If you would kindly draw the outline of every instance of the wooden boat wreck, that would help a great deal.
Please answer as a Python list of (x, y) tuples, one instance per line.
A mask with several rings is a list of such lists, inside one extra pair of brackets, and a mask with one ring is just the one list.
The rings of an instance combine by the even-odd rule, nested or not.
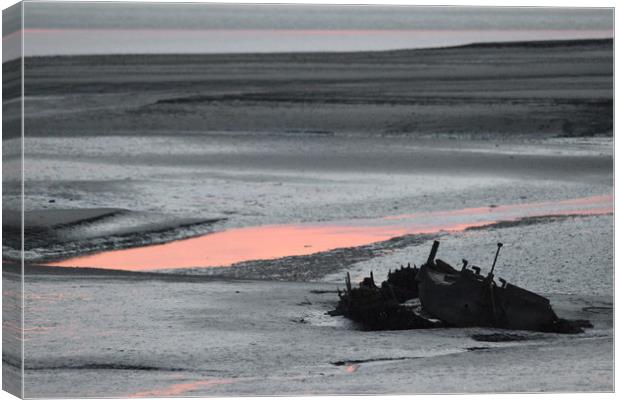
[(411, 299), (417, 298), (419, 297), (418, 290), (418, 283), (416, 279), (418, 271), (417, 266), (412, 267), (409, 263), (407, 267), (401, 266), (401, 268), (394, 271), (389, 270), (388, 274), (387, 283), (392, 286), (392, 290), (398, 302), (402, 303)]
[(379, 288), (374, 281), (374, 277), (371, 271), (370, 277), (365, 278), (356, 289), (352, 287), (348, 272), (346, 278), (346, 288), (344, 292), (338, 291), (340, 300), (335, 310), (328, 314), (333, 315), (343, 315), (359, 324), (364, 330), (398, 330), (432, 328), (442, 326), (442, 322), (426, 318), (420, 314), (420, 307), (403, 303), (398, 300), (394, 286), (385, 280)]
[[(330, 315), (342, 315), (360, 324), (366, 330), (390, 330), (432, 328), (445, 326), (460, 327), (484, 327), (562, 333), (583, 333), (582, 328), (592, 326), (588, 321), (559, 319), (547, 298), (499, 279), (500, 285), (496, 283), (493, 274), (502, 244), (499, 242), (491, 271), (485, 277), (480, 273), (481, 269), (475, 266), (468, 267), (468, 262), (464, 259), (461, 270), (457, 270), (449, 264), (436, 258), (440, 242), (434, 241), (428, 260), (420, 268), (407, 266), (388, 273), (388, 279), (378, 287), (375, 283), (373, 273), (363, 279), (358, 288), (352, 288), (350, 276), (347, 272), (345, 292), (338, 290), (339, 304)], [(417, 308), (409, 300), (420, 297)]]
[(551, 306), (547, 298), (509, 283), (500, 278), (500, 285), (496, 284), (493, 273), (502, 244), (499, 243), (491, 271), (487, 276), (480, 275), (480, 268), (474, 266), (468, 268), (467, 261), (463, 259), (463, 265), (460, 272), (447, 263), (435, 258), (440, 242), (435, 241), (426, 263), (422, 265), (416, 276), (421, 304), (426, 312), (452, 326), (461, 327), (480, 326), (519, 330), (527, 330), (564, 333), (575, 333), (582, 332), (582, 327), (591, 326), (588, 321), (570, 321), (558, 318)]

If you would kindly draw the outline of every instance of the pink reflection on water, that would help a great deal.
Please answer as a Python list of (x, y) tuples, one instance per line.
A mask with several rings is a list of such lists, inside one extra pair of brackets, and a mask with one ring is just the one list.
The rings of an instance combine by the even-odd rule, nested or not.
[(127, 397), (137, 398), (138, 397), (171, 397), (181, 395), (194, 390), (210, 388), (210, 387), (218, 385), (229, 384), (234, 381), (227, 379), (205, 379), (191, 382), (173, 384), (173, 385), (157, 389), (139, 392), (131, 394)]
[(390, 220), (407, 219), (413, 218), (424, 214), (439, 217), (453, 215), (468, 215), (493, 212), (498, 213), (538, 208), (542, 209), (546, 208), (553, 209), (561, 209), (565, 207), (578, 206), (587, 206), (606, 205), (613, 204), (613, 195), (602, 195), (583, 198), (571, 199), (555, 201), (539, 202), (505, 205), (490, 206), (444, 211), (439, 211), (424, 213), (404, 214), (384, 217), (384, 219)]
[(359, 365), (357, 364), (349, 364), (345, 367), (345, 371), (348, 373), (354, 373), (359, 369)]
[(295, 255), (305, 255), (340, 248), (361, 246), (408, 234), (429, 234), (443, 231), (457, 232), (502, 221), (513, 221), (528, 217), (572, 215), (595, 215), (613, 213), (613, 196), (595, 196), (593, 197), (558, 201), (460, 209), (447, 211), (417, 213), (373, 219), (336, 222), (261, 226), (234, 229), (159, 245), (112, 251), (50, 263), (54, 266), (90, 267), (139, 271), (173, 268), (228, 266), (243, 261), (278, 258)]
[(389, 239), (407, 233), (403, 228), (381, 228), (372, 229), (361, 227), (273, 225), (229, 230), (194, 238), (158, 245), (107, 252), (51, 263), (56, 266), (68, 266), (110, 268), (136, 271), (169, 268), (184, 268), (202, 266), (206, 267), (223, 266), (247, 260), (270, 259), (294, 255), (305, 255), (336, 248), (356, 246)]

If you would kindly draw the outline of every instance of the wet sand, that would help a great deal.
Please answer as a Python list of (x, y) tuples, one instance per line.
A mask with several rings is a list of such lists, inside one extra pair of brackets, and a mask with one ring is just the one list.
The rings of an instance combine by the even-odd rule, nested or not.
[[(104, 206), (126, 209), (96, 223), (67, 223), (50, 235), (31, 236), (26, 244), (28, 261), (57, 260), (91, 252), (146, 245), (197, 236), (212, 232), (269, 225), (302, 226), (316, 224), (372, 225), (386, 217), (407, 214), (452, 212), (456, 210), (481, 209), (512, 205), (519, 207), (534, 203), (559, 202), (595, 196), (609, 196), (611, 192), (613, 159), (610, 138), (593, 138), (574, 141), (557, 139), (503, 140), (482, 141), (361, 138), (357, 139), (274, 136), (207, 136), (197, 137), (170, 137), (165, 139), (112, 137), (97, 139), (65, 138), (26, 138), (33, 159), (26, 187), (26, 212), (56, 214), (97, 210)], [(412, 231), (396, 224), (395, 236)], [(545, 211), (551, 214), (567, 211), (552, 207)], [(445, 220), (438, 219), (435, 225), (447, 227)], [(525, 212), (509, 218), (528, 216)]]
[[(219, 270), (214, 276), (192, 275), (190, 271), (152, 273), (96, 269), (26, 266), (26, 326), (27, 348), (25, 373), (29, 397), (63, 395), (89, 397), (106, 390), (110, 395), (134, 397), (177, 395), (219, 396), (244, 395), (357, 394), (608, 391), (612, 390), (613, 352), (612, 215), (575, 215), (495, 224), (484, 228), (435, 236), (413, 235), (390, 241), (391, 245), (373, 245), (274, 260), (249, 262)], [(345, 270), (350, 271), (356, 281), (373, 269), (378, 280), (402, 263), (424, 261), (433, 238), (442, 240), (439, 257), (455, 264), (462, 256), (488, 270), (496, 241), (506, 242), (496, 273), (509, 281), (548, 296), (559, 317), (589, 319), (595, 326), (576, 336), (528, 332), (512, 332), (525, 340), (494, 343), (476, 341), (472, 336), (504, 333), (500, 330), (476, 328), (388, 332), (362, 332), (345, 319), (324, 314), (334, 308)], [(5, 372), (10, 373), (11, 365), (4, 364)]]
[[(336, 284), (260, 281), (196, 282), (145, 280), (123, 282), (116, 279), (30, 275), (27, 293), (25, 378), (28, 396), (95, 396), (105, 390), (109, 396), (136, 396), (195, 395), (206, 396), (255, 395), (490, 392), (539, 391), (607, 391), (612, 389), (612, 300), (610, 296), (576, 295), (550, 295), (555, 309), (562, 317), (591, 319), (595, 327), (579, 335), (567, 335), (515, 332), (526, 340), (493, 343), (474, 340), (472, 335), (497, 333), (501, 330), (475, 328), (382, 332), (357, 331), (343, 318), (324, 315), (334, 304)], [(150, 301), (135, 301), (136, 296)]]

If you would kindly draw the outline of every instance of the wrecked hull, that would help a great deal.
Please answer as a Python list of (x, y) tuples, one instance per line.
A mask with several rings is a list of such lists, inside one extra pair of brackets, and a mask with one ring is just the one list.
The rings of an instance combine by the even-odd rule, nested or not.
[(490, 327), (508, 329), (563, 333), (577, 333), (582, 332), (581, 328), (591, 326), (587, 321), (569, 321), (559, 318), (553, 310), (548, 299), (530, 291), (505, 282), (500, 286), (495, 283), (492, 271), (486, 276), (480, 275), (478, 267), (468, 269), (466, 263), (460, 272), (448, 264), (435, 258), (439, 243), (434, 242), (429, 259), (420, 269), (417, 276), (419, 295), (423, 309), (432, 316), (443, 321), (451, 326), (460, 327)]
[[(379, 287), (375, 285), (373, 274), (363, 280), (357, 288), (352, 288), (349, 273), (346, 279), (346, 290), (339, 294), (340, 300), (336, 309), (330, 315), (342, 315), (358, 323), (367, 330), (389, 330), (446, 327), (489, 327), (506, 329), (561, 333), (581, 333), (584, 327), (593, 327), (588, 321), (559, 319), (547, 298), (499, 279), (502, 286), (496, 284), (493, 273), (501, 245), (499, 244), (491, 272), (487, 276), (480, 275), (480, 268), (473, 266), (469, 269), (465, 260), (460, 271), (440, 259), (435, 259), (440, 242), (435, 241), (427, 261), (421, 268), (407, 266), (388, 273), (388, 279)], [(420, 307), (413, 307), (409, 304), (402, 304), (419, 297)]]
[(357, 323), (364, 330), (400, 330), (433, 328), (445, 325), (441, 322), (428, 319), (420, 314), (420, 309), (408, 304), (402, 304), (397, 293), (397, 288), (386, 281), (379, 287), (375, 285), (372, 273), (370, 277), (365, 279), (357, 288), (352, 288), (349, 275), (347, 274), (345, 292), (339, 294), (340, 299), (336, 309), (329, 315), (342, 315)]
[(513, 285), (502, 288), (469, 270), (450, 274), (434, 271), (433, 266), (423, 265), (418, 275), (420, 300), (425, 311), (431, 315), (453, 326), (460, 327), (469, 327), (473, 326), (501, 328), (519, 330), (530, 330), (541, 331), (549, 329), (558, 319), (547, 299)]

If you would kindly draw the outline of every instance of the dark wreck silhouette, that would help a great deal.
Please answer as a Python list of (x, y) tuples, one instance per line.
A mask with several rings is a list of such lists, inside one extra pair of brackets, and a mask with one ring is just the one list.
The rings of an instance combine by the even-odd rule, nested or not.
[(429, 257), (420, 268), (408, 266), (389, 273), (388, 279), (377, 286), (372, 272), (356, 288), (352, 288), (350, 276), (347, 272), (345, 292), (338, 291), (339, 297), (338, 305), (331, 315), (342, 315), (358, 323), (363, 330), (393, 330), (447, 327), (483, 327), (561, 333), (581, 333), (585, 327), (593, 327), (588, 320), (567, 320), (558, 317), (547, 298), (499, 279), (499, 284), (495, 282), (493, 273), (502, 244), (498, 245), (491, 271), (485, 277), (480, 273), (481, 269), (476, 266), (469, 267), (465, 259), (460, 271), (436, 257), (440, 242), (434, 241)]

